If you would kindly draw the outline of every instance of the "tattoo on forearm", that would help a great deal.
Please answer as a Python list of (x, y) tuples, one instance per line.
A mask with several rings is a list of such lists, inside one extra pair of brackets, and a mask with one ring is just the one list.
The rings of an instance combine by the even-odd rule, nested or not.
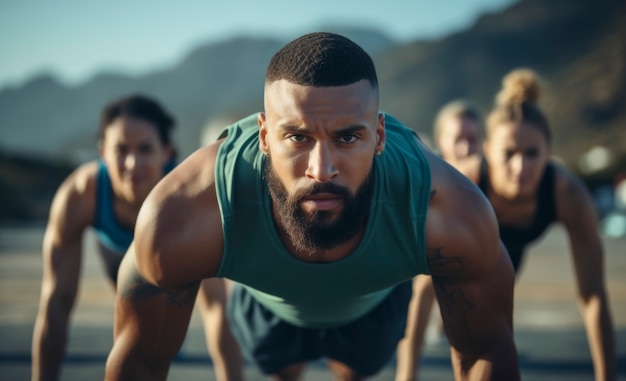
[(451, 280), (447, 275), (453, 275), (459, 272), (463, 269), (463, 263), (461, 259), (457, 257), (447, 257), (442, 254), (443, 248), (428, 248), (428, 256), (429, 266), (432, 276), (433, 284), (437, 292), (439, 302), (442, 313), (453, 314), (453, 309), (464, 306), (469, 310), (473, 309), (473, 304), (466, 296), (457, 281)]

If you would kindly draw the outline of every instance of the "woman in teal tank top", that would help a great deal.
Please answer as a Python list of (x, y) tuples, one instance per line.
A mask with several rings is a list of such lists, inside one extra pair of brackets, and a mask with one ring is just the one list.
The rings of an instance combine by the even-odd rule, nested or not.
[[(110, 282), (114, 290), (119, 266), (122, 258), (132, 241), (135, 222), (141, 206), (147, 195), (168, 171), (174, 161), (174, 149), (171, 136), (176, 121), (154, 100), (141, 95), (134, 95), (113, 101), (103, 109), (98, 134), (98, 146), (100, 160), (81, 165), (61, 184), (53, 200), (43, 242), (43, 273), (40, 306), (34, 329), (32, 348), (32, 380), (58, 378), (65, 352), (70, 317), (79, 287), (83, 239), (89, 227), (94, 227), (100, 255)], [(207, 339), (219, 379), (226, 379), (229, 374), (233, 377), (240, 377), (239, 354), (228, 329), (223, 332), (210, 332), (211, 342)], [(225, 296), (222, 280), (215, 279), (203, 286), (204, 295), (200, 298), (204, 316), (208, 319), (209, 306), (224, 302)], [(231, 349), (234, 364), (229, 367), (222, 356), (222, 347)], [(209, 317), (213, 321), (225, 320), (224, 315)]]

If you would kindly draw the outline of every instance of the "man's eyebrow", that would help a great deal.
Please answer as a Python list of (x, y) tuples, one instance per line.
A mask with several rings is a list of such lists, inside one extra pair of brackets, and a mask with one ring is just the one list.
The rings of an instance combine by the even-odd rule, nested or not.
[[(359, 132), (367, 129), (366, 127), (361, 125), (355, 125), (339, 129), (333, 132), (334, 135), (342, 135)], [(305, 132), (309, 130), (306, 126), (284, 125), (278, 127), (279, 129), (285, 132), (301, 133)]]
[(337, 135), (342, 135), (359, 132), (367, 129), (365, 128), (367, 127), (360, 125), (355, 125), (336, 130), (335, 133)]
[(301, 127), (293, 125), (279, 125), (277, 128), (285, 132), (289, 132), (300, 133), (307, 131), (307, 128), (305, 127)]

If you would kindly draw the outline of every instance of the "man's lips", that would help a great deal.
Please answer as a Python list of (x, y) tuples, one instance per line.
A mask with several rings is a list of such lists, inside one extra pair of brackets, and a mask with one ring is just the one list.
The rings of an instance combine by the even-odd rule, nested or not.
[(321, 193), (317, 194), (311, 195), (302, 199), (301, 204), (306, 209), (316, 210), (320, 211), (329, 210), (333, 209), (339, 206), (342, 202), (342, 197), (336, 194), (328, 193)]

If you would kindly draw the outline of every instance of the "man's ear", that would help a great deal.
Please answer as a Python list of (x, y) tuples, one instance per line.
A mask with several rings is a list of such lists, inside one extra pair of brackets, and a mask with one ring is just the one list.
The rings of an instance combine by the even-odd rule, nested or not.
[(382, 153), (385, 147), (386, 141), (385, 118), (385, 114), (381, 112), (378, 115), (378, 121), (376, 129), (377, 140), (376, 145), (376, 153), (378, 154)]
[(267, 139), (267, 133), (268, 135), (267, 126), (267, 120), (265, 114), (261, 112), (258, 114), (259, 136), (259, 148), (264, 155), (269, 155), (269, 145)]
[(103, 141), (100, 139), (97, 144), (98, 154), (99, 152), (100, 157), (101, 157), (105, 156), (103, 154), (104, 147), (103, 146)]

